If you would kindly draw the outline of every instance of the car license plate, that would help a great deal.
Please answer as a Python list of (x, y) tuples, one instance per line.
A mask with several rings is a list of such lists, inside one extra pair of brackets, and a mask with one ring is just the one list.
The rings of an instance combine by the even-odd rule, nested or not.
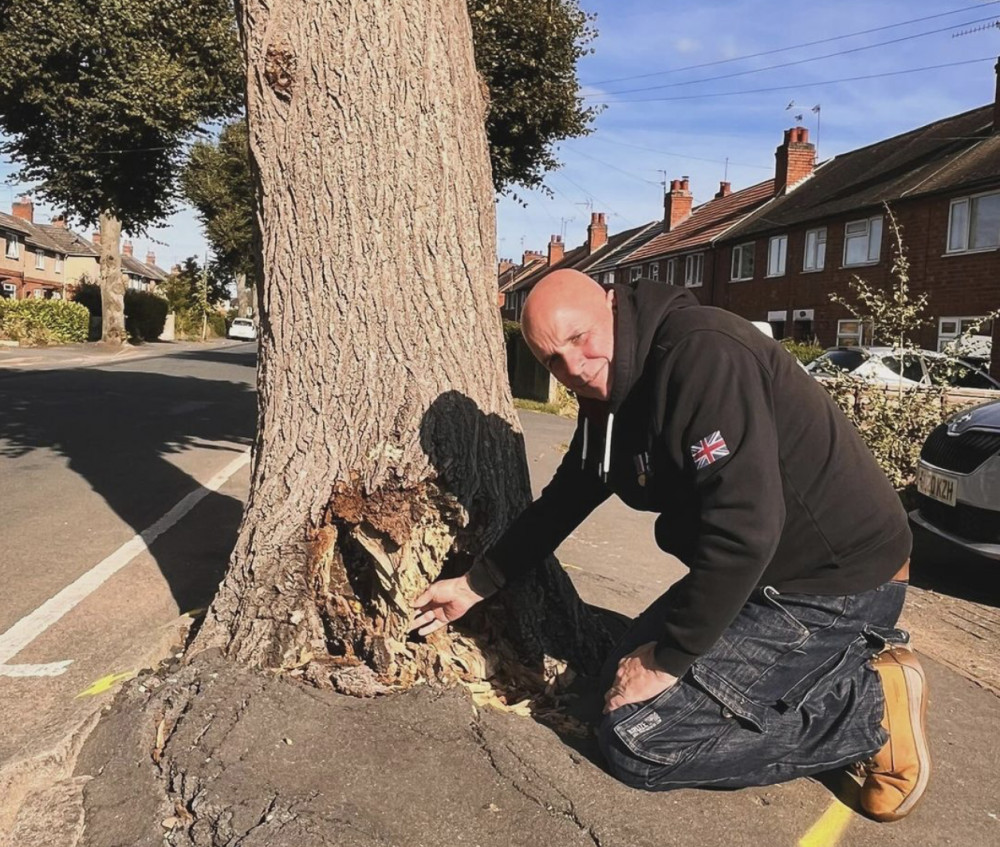
[(956, 506), (955, 479), (939, 472), (934, 471), (922, 466), (918, 468), (917, 479), (917, 491), (924, 495), (952, 506)]

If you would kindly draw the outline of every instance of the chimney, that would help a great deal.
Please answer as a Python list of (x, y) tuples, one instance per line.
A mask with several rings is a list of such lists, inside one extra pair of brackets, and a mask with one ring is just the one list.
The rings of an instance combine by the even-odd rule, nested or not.
[(131, 241), (125, 241), (122, 247), (122, 252), (124, 255), (133, 256), (133, 246)]
[(91, 238), (91, 242), (95, 245), (100, 247), (101, 241), (101, 235), (99, 230), (95, 230), (92, 234)]
[[(508, 259), (501, 259), (498, 264), (497, 274), (499, 278), (515, 267), (514, 263)], [(155, 262), (150, 260), (153, 254), (149, 254), (147, 257), (147, 264), (154, 264)]]
[(689, 178), (686, 176), (679, 180), (671, 180), (670, 191), (664, 197), (664, 220), (663, 227), (665, 232), (670, 232), (690, 216), (692, 207), (693, 199), (689, 189)]
[(148, 251), (146, 257), (145, 263), (152, 266), (156, 264), (156, 257), (154, 252)]
[(608, 239), (607, 225), (605, 219), (605, 213), (592, 212), (590, 225), (588, 227), (588, 254), (593, 254), (607, 243)]
[(996, 89), (994, 105), (993, 120), (993, 129), (994, 133), (1000, 132), (1000, 56), (995, 66), (996, 82)]
[(527, 250), (523, 252), (522, 259), (522, 266), (526, 266), (531, 262), (535, 260), (544, 260), (545, 256), (538, 251)]
[(558, 235), (552, 235), (548, 247), (548, 266), (551, 267), (562, 261), (564, 256), (564, 246), (562, 236)]
[(797, 126), (785, 131), (783, 144), (777, 148), (775, 154), (776, 164), (774, 194), (778, 196), (805, 178), (812, 174), (815, 164), (815, 146), (809, 142), (809, 130), (805, 127)]
[(729, 196), (731, 192), (731, 183), (727, 181), (721, 181), (719, 191), (715, 195), (715, 199), (720, 199)]
[(65, 229), (67, 227), (66, 220), (64, 216), (58, 216), (50, 220), (50, 225), (56, 227)]
[(34, 203), (28, 195), (23, 195), (16, 198), (12, 205), (12, 212), (13, 216), (32, 223), (33, 221), (33, 213)]

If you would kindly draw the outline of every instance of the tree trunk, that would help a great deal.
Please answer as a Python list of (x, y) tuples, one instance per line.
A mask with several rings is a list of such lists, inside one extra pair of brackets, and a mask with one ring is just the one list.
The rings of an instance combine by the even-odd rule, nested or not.
[(535, 576), (502, 593), (508, 639), (483, 617), (475, 639), (442, 632), (425, 644), (408, 637), (409, 601), (446, 568), (461, 572), (531, 500), (523, 442), (506, 378), (504, 349), (492, 275), (495, 262), (494, 200), (484, 126), (484, 87), (475, 70), (465, 0), (421, 0), (404, 4), (356, 0), (298, 3), (244, 0), (238, 10), (248, 65), (248, 118), (262, 247), (257, 276), (260, 309), (259, 414), (250, 497), (229, 570), (193, 648), (220, 647), (237, 660), (264, 667), (305, 667), (320, 677), (348, 678), (353, 671), (377, 684), (404, 685), (418, 678), (487, 677), (512, 642), (523, 659), (538, 663), (548, 653), (592, 672), (608, 648), (608, 638), (553, 558)]
[(120, 249), (121, 229), (121, 221), (109, 212), (105, 212), (100, 215), (99, 222), (100, 240), (99, 275), (102, 303), (102, 341), (109, 344), (120, 345), (126, 341), (124, 309), (125, 279), (123, 274)]
[(237, 316), (242, 317), (251, 317), (253, 314), (253, 291), (251, 287), (247, 285), (247, 278), (246, 274), (238, 273), (235, 279), (236, 288)]

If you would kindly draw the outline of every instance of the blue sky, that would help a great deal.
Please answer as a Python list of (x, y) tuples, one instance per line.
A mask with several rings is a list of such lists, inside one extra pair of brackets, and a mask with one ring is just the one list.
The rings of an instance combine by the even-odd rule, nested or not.
[[(606, 104), (590, 136), (561, 143), (557, 157), (564, 165), (545, 180), (553, 193), (519, 192), (527, 206), (502, 198), (498, 205), (498, 253), (518, 258), (524, 249), (544, 250), (551, 234), (563, 232), (569, 246), (584, 241), (590, 210), (605, 212), (612, 232), (662, 217), (662, 180), (689, 176), (696, 203), (710, 199), (726, 175), (736, 190), (768, 178), (773, 172), (773, 151), (798, 114), (816, 141), (816, 116), (810, 108), (820, 104), (819, 158), (824, 158), (993, 101), (995, 86), (993, 63), (1000, 52), (1000, 29), (995, 27), (956, 38), (951, 33), (1000, 21), (1000, 1), (988, 0), (842, 0), (812, 3), (782, 0), (581, 0), (582, 8), (597, 14), (595, 51), (581, 62), (579, 75), (589, 102)], [(207, 249), (198, 224), (190, 209), (181, 209), (163, 226), (133, 240), (137, 257), (152, 249), (164, 268)], [(892, 28), (753, 58), (745, 56), (880, 27)], [(7, 211), (14, 196), (29, 187), (5, 185), (0, 186), (0, 207)], [(933, 70), (828, 84), (832, 81), (946, 64)], [(35, 219), (48, 220), (49, 208), (37, 206)], [(806, 59), (817, 60), (769, 70), (764, 68)], [(0, 178), (12, 168), (0, 160)], [(736, 59), (694, 70), (687, 67)], [(732, 96), (708, 96), (730, 92), (748, 92)], [(729, 78), (695, 82), (735, 74)]]

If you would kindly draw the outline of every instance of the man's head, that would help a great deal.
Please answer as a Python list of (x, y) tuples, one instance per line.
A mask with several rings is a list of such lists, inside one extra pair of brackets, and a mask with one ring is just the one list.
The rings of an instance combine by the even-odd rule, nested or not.
[(535, 356), (561, 383), (581, 396), (605, 401), (610, 398), (614, 349), (614, 291), (605, 289), (585, 274), (572, 270), (558, 270), (544, 277), (527, 297), (522, 315), (522, 329), (525, 340)]

